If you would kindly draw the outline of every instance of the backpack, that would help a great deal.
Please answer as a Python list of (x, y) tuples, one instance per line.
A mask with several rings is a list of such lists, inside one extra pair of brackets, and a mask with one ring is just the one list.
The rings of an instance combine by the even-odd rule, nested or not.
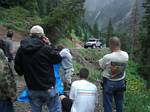
[(6, 100), (12, 98), (10, 97), (15, 97), (16, 93), (16, 85), (15, 80), (10, 68), (6, 57), (2, 49), (0, 49), (0, 99)]

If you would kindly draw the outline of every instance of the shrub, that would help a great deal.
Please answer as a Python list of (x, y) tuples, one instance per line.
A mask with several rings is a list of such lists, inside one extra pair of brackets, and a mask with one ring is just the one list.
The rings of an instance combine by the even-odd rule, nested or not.
[(126, 78), (127, 82), (127, 90), (125, 94), (125, 111), (128, 112), (149, 112), (150, 110), (150, 105), (149, 103), (150, 99), (150, 95), (148, 90), (147, 92), (145, 88), (146, 81), (140, 77), (140, 76), (137, 71), (138, 67), (138, 64), (134, 63), (136, 62), (130, 61), (129, 61), (127, 69), (127, 74)]
[(26, 9), (20, 7), (16, 7), (8, 9), (2, 8), (0, 6), (0, 24), (6, 26), (11, 29), (15, 29), (16, 30), (25, 32), (26, 31), (33, 25), (35, 24), (39, 24), (41, 23), (41, 19), (38, 17), (33, 17), (28, 10), (24, 10)]

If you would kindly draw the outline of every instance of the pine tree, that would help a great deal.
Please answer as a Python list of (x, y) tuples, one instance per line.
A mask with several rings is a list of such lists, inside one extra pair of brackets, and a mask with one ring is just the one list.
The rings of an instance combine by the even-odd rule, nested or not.
[(96, 23), (95, 23), (92, 29), (92, 32), (91, 32), (94, 37), (95, 38), (99, 38), (100, 36), (100, 32)]
[[(79, 24), (77, 23), (80, 23), (83, 17), (84, 7), (83, 9), (84, 0), (59, 0), (57, 7), (54, 8), (53, 11), (51, 11), (46, 19), (45, 24), (47, 28), (45, 28), (49, 31), (49, 35), (53, 36), (54, 38), (56, 37), (60, 37), (61, 34), (61, 37), (67, 36), (68, 38), (74, 29), (76, 33), (76, 29)], [(51, 39), (52, 41), (52, 38)]]
[(139, 36), (138, 32), (139, 34), (139, 13), (138, 4), (138, 0), (136, 0), (133, 8), (131, 12), (129, 26), (129, 35), (130, 33), (129, 37), (130, 35), (129, 41), (130, 39), (129, 43), (130, 49), (129, 48), (130, 58), (135, 60), (138, 61), (138, 57), (137, 57), (139, 53), (140, 48), (140, 44), (138, 34)]
[(114, 35), (113, 32), (114, 32), (113, 29), (114, 31), (113, 27), (111, 19), (110, 19), (108, 24), (107, 31), (106, 44), (107, 47), (108, 45), (109, 38), (110, 38)]
[(143, 19), (144, 19), (143, 26), (146, 32), (143, 38), (142, 39), (142, 55), (143, 53), (142, 60), (142, 69), (141, 67), (142, 72), (146, 77), (148, 81), (147, 88), (150, 89), (150, 76), (149, 72), (150, 68), (150, 58), (149, 60), (150, 56), (150, 0), (145, 0), (145, 3), (144, 1), (143, 6), (145, 10), (145, 15)]

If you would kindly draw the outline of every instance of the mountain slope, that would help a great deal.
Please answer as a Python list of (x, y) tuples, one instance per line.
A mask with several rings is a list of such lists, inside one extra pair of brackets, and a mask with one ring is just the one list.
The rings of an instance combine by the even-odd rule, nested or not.
[[(86, 0), (85, 5), (85, 19), (88, 23), (92, 25), (96, 22), (98, 24), (99, 28), (103, 30), (106, 29), (107, 26), (110, 19), (112, 20), (112, 22), (116, 29), (121, 25), (127, 22), (133, 7), (135, 2), (135, 0), (91, 0), (93, 1), (89, 0)], [(141, 2), (142, 4), (143, 0), (139, 0), (139, 4), (138, 2), (139, 7), (141, 7)], [(141, 11), (141, 8), (140, 9)]]

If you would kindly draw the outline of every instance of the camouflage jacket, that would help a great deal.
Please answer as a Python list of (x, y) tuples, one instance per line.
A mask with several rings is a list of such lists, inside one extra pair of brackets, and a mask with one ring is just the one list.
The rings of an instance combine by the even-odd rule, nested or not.
[(5, 55), (4, 54), (3, 50), (1, 48), (0, 51), (0, 99), (4, 100), (8, 99), (12, 99), (10, 98), (15, 97), (16, 93), (16, 84), (14, 78), (14, 76), (12, 74), (10, 67), (9, 67), (7, 59)]

